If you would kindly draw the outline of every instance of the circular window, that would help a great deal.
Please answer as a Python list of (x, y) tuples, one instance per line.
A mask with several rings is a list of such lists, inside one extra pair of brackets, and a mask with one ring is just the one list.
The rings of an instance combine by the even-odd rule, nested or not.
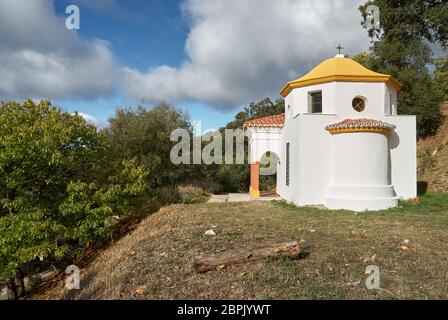
[(353, 99), (352, 104), (353, 108), (358, 112), (363, 112), (365, 109), (366, 103), (365, 99), (364, 99), (360, 97), (357, 97)]

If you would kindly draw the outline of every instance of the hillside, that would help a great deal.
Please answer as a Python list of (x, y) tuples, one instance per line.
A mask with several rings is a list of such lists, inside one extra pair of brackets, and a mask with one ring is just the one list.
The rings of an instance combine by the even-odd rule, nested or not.
[[(280, 202), (216, 203), (193, 205), (174, 205), (163, 209), (142, 221), (136, 229), (97, 256), (95, 260), (82, 271), (81, 291), (66, 292), (63, 279), (54, 287), (44, 292), (33, 295), (31, 299), (326, 299), (428, 298), (448, 299), (448, 284), (446, 279), (448, 224), (448, 196), (444, 194), (426, 194), (418, 206), (412, 203), (403, 203), (399, 208), (383, 212), (358, 214), (344, 211), (331, 211), (314, 208), (296, 208)], [(205, 274), (197, 274), (192, 268), (192, 258), (197, 255), (210, 254), (234, 249), (255, 247), (300, 239), (306, 240), (301, 245), (304, 254), (300, 260), (290, 260), (283, 258), (269, 259), (210, 272)], [(367, 290), (364, 283), (367, 276), (364, 271), (368, 265), (379, 265), (381, 274), (381, 290)], [(205, 230), (214, 229), (217, 236), (205, 236)]]
[(426, 182), (429, 191), (444, 192), (448, 192), (448, 103), (445, 103), (442, 107), (442, 112), (444, 116), (443, 122), (436, 135), (419, 141), (418, 144), (418, 177), (419, 181)]

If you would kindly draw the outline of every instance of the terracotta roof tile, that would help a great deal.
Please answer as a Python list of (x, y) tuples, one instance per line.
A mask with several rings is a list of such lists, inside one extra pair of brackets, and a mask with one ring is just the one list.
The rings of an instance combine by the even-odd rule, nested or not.
[(259, 118), (250, 120), (244, 123), (244, 127), (283, 127), (284, 125), (285, 118), (285, 114), (278, 114), (280, 115), (276, 115)]
[(396, 127), (395, 125), (380, 121), (372, 119), (346, 119), (341, 122), (329, 125), (324, 128), (332, 133), (345, 132), (348, 130), (359, 131), (382, 131), (386, 132), (395, 129)]

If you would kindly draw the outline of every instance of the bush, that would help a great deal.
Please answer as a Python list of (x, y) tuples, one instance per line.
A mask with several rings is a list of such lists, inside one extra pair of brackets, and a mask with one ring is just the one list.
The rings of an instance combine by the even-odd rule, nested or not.
[(184, 204), (204, 203), (208, 200), (210, 196), (207, 192), (200, 188), (192, 186), (181, 186), (178, 188), (178, 192), (180, 197), (180, 202)]
[(249, 165), (223, 165), (219, 167), (219, 168), (215, 176), (215, 178), (219, 183), (223, 185), (223, 189), (227, 192), (246, 192), (250, 181)]
[(202, 189), (208, 193), (215, 194), (219, 193), (223, 191), (223, 186), (221, 183), (217, 182), (207, 179), (203, 179), (199, 180), (193, 180), (186, 182), (188, 183), (182, 184), (185, 186), (189, 186)]
[(154, 191), (154, 196), (150, 201), (152, 206), (156, 205), (159, 208), (163, 206), (181, 202), (180, 201), (180, 197), (177, 188), (168, 186), (167, 187), (163, 187), (157, 188), (155, 192)]
[(430, 170), (435, 167), (437, 163), (437, 159), (429, 147), (424, 149), (418, 152), (417, 157), (417, 173), (419, 178), (423, 178), (423, 175), (429, 170)]

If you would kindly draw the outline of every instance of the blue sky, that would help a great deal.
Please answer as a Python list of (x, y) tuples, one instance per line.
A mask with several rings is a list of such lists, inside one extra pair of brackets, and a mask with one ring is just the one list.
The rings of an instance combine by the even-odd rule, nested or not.
[[(81, 11), (81, 27), (78, 32), (81, 37), (88, 39), (102, 39), (108, 41), (112, 46), (119, 63), (141, 70), (146, 70), (161, 65), (180, 66), (185, 58), (184, 46), (189, 30), (181, 11), (181, 1), (175, 0), (152, 0), (146, 1), (136, 0), (120, 1), (113, 5), (94, 6), (86, 4), (86, 1), (67, 0), (55, 1), (55, 10), (58, 15), (67, 16), (64, 11), (68, 5), (75, 4), (79, 6)], [(124, 98), (121, 92), (111, 98), (102, 98), (89, 101), (75, 100), (65, 100), (55, 101), (62, 107), (72, 112), (77, 111), (91, 115), (103, 124), (107, 123), (108, 117), (112, 116), (116, 107), (135, 107), (137, 101)], [(198, 102), (176, 102), (174, 105), (189, 113), (192, 120), (201, 121), (204, 130), (218, 128), (224, 125), (233, 119), (236, 110), (226, 112), (218, 111), (206, 104)], [(151, 106), (150, 102), (145, 105)]]
[[(15, 100), (48, 98), (65, 110), (81, 112), (105, 125), (118, 107), (135, 107), (142, 101), (149, 107), (162, 100), (187, 111), (193, 121), (201, 121), (203, 130), (218, 128), (230, 121), (238, 111), (251, 102), (269, 97), (275, 99), (285, 83), (304, 74), (321, 61), (334, 56), (336, 44), (342, 43), (346, 54), (353, 55), (369, 49), (367, 33), (360, 25), (361, 16), (357, 8), (366, 0), (334, 0), (324, 1), (302, 0), (59, 0), (0, 0), (0, 100)], [(73, 4), (80, 8), (80, 30), (69, 30), (65, 27), (66, 7)]]
[[(100, 4), (96, 5), (88, 4), (88, 1), (70, 0), (55, 1), (55, 8), (58, 15), (66, 16), (65, 10), (68, 5), (75, 4), (80, 8), (82, 17), (81, 21), (82, 25), (78, 33), (85, 39), (102, 39), (110, 42), (119, 62), (135, 68), (144, 69), (163, 64), (179, 66), (185, 57), (184, 50), (184, 43), (188, 34), (188, 29), (181, 12), (180, 7), (181, 2), (176, 0), (134, 0), (118, 1), (113, 5)], [(112, 1), (104, 1), (101, 3), (115, 3)]]

